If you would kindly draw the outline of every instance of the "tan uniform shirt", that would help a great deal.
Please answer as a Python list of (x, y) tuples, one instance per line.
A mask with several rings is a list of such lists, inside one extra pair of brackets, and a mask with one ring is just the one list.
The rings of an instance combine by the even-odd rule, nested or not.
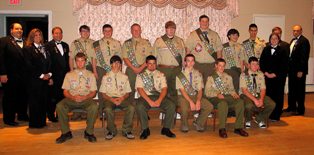
[[(218, 93), (223, 94), (216, 85), (214, 81), (213, 76), (209, 76), (206, 83), (205, 90), (205, 95), (208, 97), (217, 97)], [(227, 94), (234, 94), (237, 92), (235, 92), (232, 80), (232, 77), (230, 76), (226, 73), (222, 73), (221, 75), (218, 74), (222, 81), (225, 89), (226, 89)]]
[[(179, 66), (178, 62), (177, 61), (166, 44), (161, 37), (160, 37), (156, 39), (156, 40), (153, 47), (154, 47), (154, 51), (157, 58), (157, 64), (172, 66)], [(182, 58), (182, 62), (183, 61), (185, 54), (185, 46), (183, 41), (180, 37), (174, 36), (174, 39), (173, 37), (172, 42), (176, 49), (174, 51), (180, 54)]]
[[(230, 69), (231, 67), (230, 63), (231, 64), (234, 64), (230, 62), (232, 62), (233, 60), (236, 66), (235, 67), (241, 68), (241, 62), (245, 61), (245, 55), (243, 46), (239, 43), (229, 42), (230, 43), (226, 43), (223, 45), (223, 49), (222, 54), (224, 60), (225, 58), (226, 64), (225, 69)], [(229, 59), (229, 50), (231, 50), (231, 56), (233, 59), (234, 60)], [(229, 46), (226, 45), (229, 44)]]
[(111, 97), (120, 97), (125, 95), (126, 94), (131, 92), (128, 76), (127, 76), (121, 72), (115, 73), (112, 71), (109, 72), (109, 73), (103, 76), (101, 86), (99, 90), (101, 92)]
[[(250, 79), (253, 85), (253, 76), (250, 74), (257, 74), (255, 78), (256, 80), (257, 89), (256, 87), (256, 93), (260, 93), (262, 91), (260, 90), (266, 89), (265, 81), (264, 76), (264, 74), (263, 73), (259, 71), (255, 72), (255, 73), (250, 70), (249, 69), (248, 73), (250, 77)], [(249, 87), (247, 81), (246, 82), (246, 77), (245, 73), (242, 73), (240, 76), (240, 88), (248, 88)], [(240, 94), (242, 94), (242, 90), (240, 89)], [(254, 93), (249, 90), (249, 89), (247, 90), (251, 93)]]
[[(150, 43), (147, 39), (137, 38), (132, 38), (133, 48), (134, 50), (137, 63), (140, 65), (144, 63), (145, 63), (146, 57), (153, 54), (153, 49)], [(129, 50), (127, 46), (125, 41), (122, 48), (122, 57), (125, 58), (129, 58), (128, 56)]]
[[(196, 31), (192, 31), (186, 41), (186, 45), (187, 47), (195, 57), (197, 62), (202, 63), (211, 63), (215, 62), (215, 60), (206, 50), (206, 46), (201, 40), (198, 35)], [(208, 38), (211, 45), (212, 43), (213, 49), (214, 47), (215, 52), (222, 50), (222, 43), (220, 38), (217, 32), (208, 29)], [(201, 48), (201, 51), (199, 52), (196, 51), (195, 48)]]
[[(148, 75), (153, 76), (154, 82), (154, 86), (156, 90), (156, 91), (161, 92), (162, 89), (166, 87), (167, 87), (166, 79), (164, 74), (161, 72), (157, 70), (156, 70), (152, 72), (150, 72), (150, 71), (146, 69), (145, 72), (149, 73), (148, 74)], [(136, 80), (135, 88), (137, 89), (138, 88), (144, 88), (144, 90), (147, 95), (151, 95), (151, 93), (149, 91), (145, 90), (144, 84), (142, 79), (140, 75), (137, 75)]]
[[(196, 69), (192, 69), (192, 71), (190, 72), (187, 70), (182, 71), (182, 72), (185, 76), (188, 81), (191, 81), (191, 77), (190, 74), (192, 75), (192, 84), (191, 84), (194, 90), (198, 91), (204, 88), (203, 78), (201, 73), (197, 70)], [(182, 95), (180, 90), (178, 89), (184, 88), (184, 87), (179, 78), (177, 76), (176, 79), (176, 88), (178, 91), (178, 95)]]
[[(110, 66), (110, 60), (112, 56), (117, 55), (121, 57), (122, 53), (121, 44), (119, 41), (112, 38), (108, 38), (108, 39), (103, 38), (99, 40), (100, 44), (100, 48), (102, 52), (103, 57), (106, 64)], [(98, 59), (95, 53), (95, 57), (97, 60), (97, 66), (102, 67), (100, 64)]]
[[(257, 37), (255, 40), (254, 45), (254, 52), (253, 52), (255, 57), (257, 57), (259, 59), (263, 50), (266, 45), (265, 41)], [(248, 63), (248, 60), (250, 56), (247, 53), (247, 49), (245, 49), (245, 62)], [(243, 44), (249, 43), (248, 42), (252, 44), (253, 42), (252, 40), (248, 39), (244, 41), (243, 40)]]
[[(93, 58), (96, 58), (95, 52), (93, 46), (93, 42), (95, 41), (91, 39), (87, 39), (85, 40), (81, 38), (80, 38), (78, 39), (77, 39), (81, 44), (83, 48), (83, 50), (85, 50), (87, 57), (87, 62), (91, 63)], [(70, 59), (71, 57), (74, 61), (74, 59), (77, 53), (81, 51), (80, 50), (76, 48), (75, 43), (74, 45), (74, 41), (73, 41), (70, 46)], [(74, 63), (75, 66), (73, 67), (76, 67), (76, 64)]]
[(79, 95), (83, 96), (87, 95), (91, 92), (97, 90), (96, 81), (95, 77), (92, 72), (91, 72), (85, 69), (83, 70), (81, 70), (76, 69), (66, 74), (62, 87), (62, 89), (69, 90), (70, 94), (74, 96), (77, 95)]

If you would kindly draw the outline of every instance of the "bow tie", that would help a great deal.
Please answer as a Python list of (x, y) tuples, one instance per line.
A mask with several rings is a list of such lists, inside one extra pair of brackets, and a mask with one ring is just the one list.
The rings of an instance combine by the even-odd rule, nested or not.
[(55, 42), (57, 45), (61, 44), (61, 42)]
[(16, 43), (20, 42), (20, 43), (24, 41), (22, 39), (18, 39), (14, 41), (18, 42)]
[(251, 74), (251, 76), (255, 77), (256, 76), (258, 75), (256, 74)]

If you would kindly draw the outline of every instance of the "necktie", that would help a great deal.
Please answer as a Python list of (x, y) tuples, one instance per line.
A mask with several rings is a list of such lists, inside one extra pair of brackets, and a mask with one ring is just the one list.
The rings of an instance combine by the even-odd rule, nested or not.
[(192, 78), (193, 80), (192, 72), (189, 73), (190, 79), (190, 85), (192, 85)]
[(257, 87), (256, 79), (255, 76), (256, 78), (257, 74), (251, 74), (251, 75), (253, 78), (253, 87), (255, 91)]
[(205, 39), (209, 44), (209, 40), (207, 34), (208, 36), (208, 32), (207, 31), (203, 31), (205, 32), (202, 32)]
[(115, 80), (116, 90), (118, 90), (117, 77), (117, 75), (115, 75)]

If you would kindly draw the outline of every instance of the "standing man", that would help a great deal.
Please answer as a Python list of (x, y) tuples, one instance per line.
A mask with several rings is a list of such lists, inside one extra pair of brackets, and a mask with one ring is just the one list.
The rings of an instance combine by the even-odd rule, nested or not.
[(117, 134), (117, 130), (116, 126), (114, 122), (115, 118), (114, 109), (119, 108), (125, 111), (124, 122), (123, 121), (122, 132), (123, 136), (129, 139), (135, 139), (134, 135), (132, 134), (133, 118), (135, 110), (134, 106), (128, 100), (131, 90), (128, 78), (125, 74), (121, 72), (122, 61), (119, 56), (115, 55), (110, 60), (111, 67), (111, 71), (107, 73), (107, 74), (103, 76), (101, 86), (99, 90), (104, 99), (104, 110), (106, 115), (107, 123), (107, 128), (108, 132), (105, 137), (105, 139), (110, 140)]
[(157, 60), (158, 68), (166, 77), (167, 84), (168, 88), (168, 95), (175, 103), (177, 100), (176, 79), (176, 77), (181, 71), (184, 55), (185, 57), (185, 46), (183, 40), (179, 37), (175, 36), (176, 26), (176, 24), (172, 21), (168, 21), (165, 25), (166, 32), (167, 33), (162, 36), (156, 39), (156, 40), (153, 47), (154, 47), (155, 52)]
[(266, 46), (265, 41), (257, 37), (258, 29), (257, 25), (255, 24), (251, 24), (249, 25), (249, 29), (248, 31), (250, 36), (248, 40), (243, 41), (243, 45), (245, 50), (245, 54), (246, 60), (245, 58), (245, 63), (247, 63), (249, 58), (254, 56), (260, 59), (261, 54), (265, 46)]
[(210, 29), (209, 28), (209, 17), (205, 15), (201, 15), (199, 19), (200, 28), (196, 29), (196, 30), (191, 32), (186, 42), (187, 49), (187, 53), (190, 53), (194, 55), (196, 59), (195, 65), (195, 69), (199, 70), (202, 73), (204, 81), (206, 81), (207, 77), (213, 73), (214, 71), (214, 64), (216, 59), (222, 57), (222, 43), (218, 33)]
[(248, 133), (243, 130), (244, 105), (243, 100), (240, 99), (239, 95), (235, 92), (232, 81), (232, 77), (225, 73), (224, 71), (225, 65), (226, 63), (224, 59), (220, 58), (218, 58), (215, 63), (215, 71), (212, 75), (208, 77), (205, 88), (205, 94), (209, 99), (209, 100), (214, 106), (218, 111), (219, 127), (219, 136), (222, 138), (227, 138), (227, 134), (225, 126), (226, 126), (226, 122), (229, 109), (233, 109), (235, 110), (236, 118), (234, 133), (246, 137), (248, 136)]
[[(104, 24), (102, 28), (103, 34), (103, 38), (93, 43), (93, 49), (94, 47), (96, 57), (94, 58), (97, 60), (97, 64), (96, 69), (92, 69), (97, 71), (97, 87), (99, 91), (101, 85), (102, 79), (103, 76), (111, 70), (110, 61), (111, 57), (115, 55), (120, 56), (121, 56), (122, 51), (121, 50), (121, 45), (120, 41), (116, 40), (117, 39), (112, 38), (113, 30), (112, 26), (108, 24)], [(101, 112), (104, 106), (103, 103), (104, 103), (102, 95), (98, 95), (100, 106), (99, 104), (99, 109)]]
[(174, 120), (175, 108), (175, 104), (166, 96), (167, 92), (167, 86), (166, 79), (163, 73), (157, 70), (156, 71), (157, 63), (156, 57), (151, 55), (146, 58), (147, 69), (141, 73), (137, 75), (136, 80), (136, 88), (141, 97), (136, 105), (136, 110), (140, 120), (142, 132), (141, 131), (140, 139), (146, 139), (150, 135), (150, 131), (148, 125), (148, 116), (147, 112), (151, 107), (159, 108), (165, 112), (165, 118), (161, 132), (161, 134), (174, 139), (176, 135), (170, 131), (172, 125)]
[(80, 52), (75, 56), (75, 60), (77, 68), (74, 70), (66, 74), (62, 87), (65, 98), (57, 104), (57, 108), (56, 109), (59, 117), (59, 121), (61, 126), (61, 131), (62, 133), (60, 137), (56, 139), (56, 143), (60, 144), (72, 138), (72, 134), (69, 127), (68, 114), (71, 110), (80, 108), (87, 111), (87, 125), (86, 129), (84, 133), (84, 138), (91, 142), (96, 142), (96, 138), (93, 133), (94, 131), (94, 125), (97, 117), (98, 111), (98, 106), (94, 100), (93, 102), (93, 97), (95, 97), (97, 89), (95, 76), (89, 71), (85, 69), (85, 64), (87, 59), (84, 53)]
[(132, 38), (129, 39), (124, 42), (122, 49), (122, 54), (123, 60), (127, 66), (126, 73), (129, 78), (130, 84), (132, 91), (130, 95), (130, 99), (132, 103), (134, 102), (135, 86), (135, 82), (137, 74), (141, 73), (146, 67), (146, 65), (145, 60), (148, 55), (152, 55), (153, 48), (152, 47), (149, 41), (146, 39), (141, 38), (141, 28), (139, 24), (136, 23), (131, 26), (131, 30)]
[(308, 62), (310, 50), (310, 44), (307, 38), (305, 38), (302, 34), (302, 28), (300, 25), (297, 25), (293, 26), (293, 34), (294, 38), (291, 40), (290, 44), (289, 67), (288, 77), (289, 79), (288, 83), (289, 87), (288, 102), (288, 108), (283, 111), (286, 112), (292, 112), (296, 115), (304, 115), (305, 109), (304, 103), (305, 101), (305, 88), (306, 76), (308, 73)]
[(0, 38), (0, 81), (4, 89), (3, 100), (3, 120), (5, 124), (12, 126), (18, 126), (18, 124), (15, 120), (15, 115), (17, 112), (19, 121), (28, 121), (29, 119), (27, 112), (27, 98), (25, 90), (26, 90), (26, 77), (24, 56), (22, 50), (25, 44), (24, 40), (22, 39), (23, 31), (21, 24), (17, 23), (13, 23), (10, 27), (10, 35), (6, 37)]
[(62, 41), (63, 36), (63, 32), (61, 28), (62, 27), (54, 27), (52, 30), (52, 35), (53, 39), (51, 41), (46, 44), (46, 48), (50, 55), (51, 61), (51, 69), (53, 84), (50, 88), (50, 93), (51, 99), (48, 103), (47, 112), (48, 119), (52, 122), (56, 122), (58, 121), (56, 116), (55, 115), (56, 104), (61, 101), (64, 97), (62, 87), (63, 81), (66, 74), (66, 73), (70, 71), (69, 64), (69, 48), (68, 44)]

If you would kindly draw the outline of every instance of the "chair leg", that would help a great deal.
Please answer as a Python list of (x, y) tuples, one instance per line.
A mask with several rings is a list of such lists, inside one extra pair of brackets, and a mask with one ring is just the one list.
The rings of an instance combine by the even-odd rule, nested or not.
[(215, 132), (216, 118), (216, 112), (213, 112), (213, 131)]

